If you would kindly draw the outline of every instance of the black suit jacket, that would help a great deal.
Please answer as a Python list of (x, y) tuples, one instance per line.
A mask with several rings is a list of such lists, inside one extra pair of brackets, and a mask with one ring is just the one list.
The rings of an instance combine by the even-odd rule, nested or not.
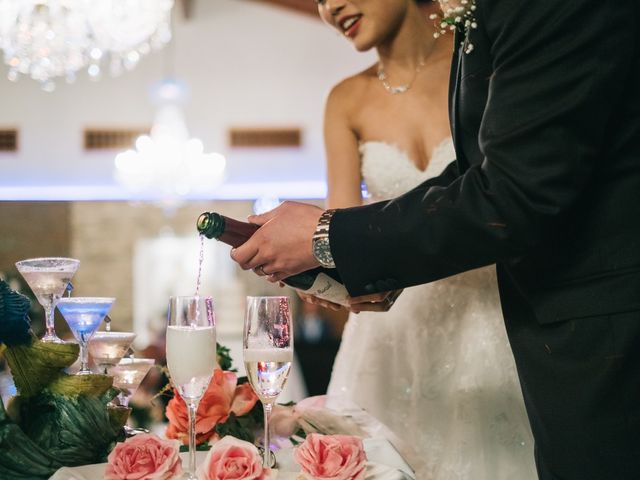
[[(424, 283), (497, 262), (503, 309), (537, 445), (538, 467), (542, 479), (640, 479), (640, 356), (640, 0), (477, 0), (476, 20), (478, 27), (467, 36), (458, 32), (452, 68), (450, 113), (457, 158), (443, 173), (394, 200), (335, 212), (330, 227), (331, 249), (341, 276), (354, 296)], [(464, 54), (462, 41), (473, 42), (473, 52)]]

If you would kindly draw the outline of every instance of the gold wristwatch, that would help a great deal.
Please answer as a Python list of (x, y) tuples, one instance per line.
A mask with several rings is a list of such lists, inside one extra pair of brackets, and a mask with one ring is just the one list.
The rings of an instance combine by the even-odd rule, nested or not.
[(335, 268), (335, 263), (331, 253), (329, 239), (329, 229), (331, 218), (335, 211), (335, 209), (328, 209), (320, 217), (314, 234), (312, 238), (312, 252), (317, 261), (325, 268)]

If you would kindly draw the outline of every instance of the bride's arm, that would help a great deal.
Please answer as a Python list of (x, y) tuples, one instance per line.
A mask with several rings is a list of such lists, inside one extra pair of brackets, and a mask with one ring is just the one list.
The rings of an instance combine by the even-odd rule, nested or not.
[(351, 123), (350, 113), (353, 94), (353, 86), (348, 80), (335, 86), (330, 93), (326, 102), (324, 122), (324, 139), (326, 156), (327, 176), (327, 195), (326, 204), (327, 208), (344, 208), (362, 205), (360, 161), (360, 156), (358, 146), (358, 139)]
[[(361, 156), (359, 150), (359, 141), (352, 122), (350, 113), (354, 107), (352, 103), (360, 92), (354, 91), (353, 79), (350, 84), (344, 82), (333, 88), (326, 102), (324, 122), (324, 136), (326, 153), (328, 194), (326, 202), (327, 208), (345, 208), (363, 204), (361, 185), (362, 180), (361, 171)], [(357, 313), (361, 311), (388, 311), (402, 290), (397, 290), (352, 299), (350, 310)], [(300, 295), (303, 300), (336, 310), (342, 307), (339, 305), (307, 295)]]
[[(360, 162), (357, 137), (350, 124), (349, 107), (349, 86), (343, 82), (333, 87), (326, 101), (324, 119), (324, 140), (326, 156), (327, 178), (327, 189), (326, 208), (342, 208), (362, 205)], [(342, 309), (341, 305), (309, 295), (298, 292), (298, 296), (305, 302), (336, 310)]]
[[(361, 163), (357, 136), (351, 124), (349, 112), (350, 101), (353, 97), (354, 92), (350, 92), (349, 86), (342, 83), (333, 88), (326, 102), (324, 122), (324, 136), (326, 153), (328, 194), (326, 201), (327, 208), (343, 208), (362, 205), (361, 180)], [(401, 292), (400, 290), (363, 297), (353, 305), (350, 310), (357, 312), (365, 310), (374, 311), (387, 311)], [(300, 298), (306, 302), (337, 310), (342, 309), (341, 305), (337, 304), (309, 295), (297, 292)]]

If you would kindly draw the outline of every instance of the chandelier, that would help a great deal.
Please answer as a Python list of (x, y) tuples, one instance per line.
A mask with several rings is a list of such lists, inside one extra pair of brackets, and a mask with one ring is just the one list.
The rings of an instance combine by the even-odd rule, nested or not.
[(0, 48), (3, 52), (5, 63), (9, 66), (8, 79), (16, 82), (21, 75), (27, 75), (41, 83), (43, 90), (52, 91), (55, 87), (54, 78), (63, 77), (69, 82), (73, 82), (78, 72), (86, 68), (90, 78), (98, 79), (105, 68), (113, 75), (135, 67), (142, 56), (165, 45), (171, 38), (170, 17), (173, 0), (0, 0)]
[(181, 105), (186, 97), (185, 88), (182, 84), (173, 80), (164, 80), (154, 91), (153, 96), (158, 106), (150, 135), (142, 135), (135, 141), (135, 148), (118, 154), (115, 159), (115, 179), (134, 195), (154, 199), (169, 210), (179, 206), (187, 196), (208, 194), (223, 181), (226, 162), (224, 156), (218, 153), (204, 153), (203, 141), (189, 137)]

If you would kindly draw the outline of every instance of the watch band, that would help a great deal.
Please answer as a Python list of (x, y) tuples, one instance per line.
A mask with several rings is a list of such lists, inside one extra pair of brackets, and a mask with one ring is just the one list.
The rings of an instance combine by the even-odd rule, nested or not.
[(324, 211), (320, 217), (317, 224), (316, 229), (314, 236), (323, 234), (328, 235), (329, 233), (329, 228), (331, 219), (336, 210), (337, 209), (329, 209)]
[(331, 254), (329, 242), (329, 228), (331, 219), (336, 209), (327, 209), (319, 218), (314, 235), (312, 240), (313, 244), (313, 253), (315, 258), (319, 261), (321, 265), (327, 268), (335, 268), (335, 263)]

